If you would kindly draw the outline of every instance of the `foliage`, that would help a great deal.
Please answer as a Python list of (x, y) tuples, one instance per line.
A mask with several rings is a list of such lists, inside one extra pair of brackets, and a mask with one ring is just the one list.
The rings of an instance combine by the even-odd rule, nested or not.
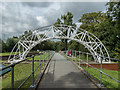
[[(67, 25), (76, 26), (74, 22), (73, 24), (73, 14), (71, 12), (67, 12), (67, 14), (66, 15), (62, 15), (60, 20), (59, 18), (58, 18), (54, 25), (57, 26), (59, 24)], [(65, 48), (64, 50), (68, 50), (67, 49), (68, 45), (67, 47), (68, 41), (67, 39), (63, 39), (61, 40)], [(67, 35), (68, 31), (66, 30), (67, 31), (62, 31), (64, 35), (68, 36)], [(71, 29), (70, 33), (73, 32)]]
[(13, 37), (14, 38), (8, 38), (6, 42), (7, 50), (9, 53), (15, 45), (17, 43), (18, 39)]
[(114, 56), (119, 59), (120, 59), (120, 1), (118, 2), (109, 2), (106, 4), (107, 8), (107, 12), (106, 15), (107, 13), (107, 18), (112, 24), (113, 29), (110, 30), (113, 31), (114, 31), (114, 34), (113, 32), (110, 40), (112, 40), (110, 41), (114, 43), (114, 50), (112, 51)]
[(64, 46), (65, 46), (63, 42), (62, 41), (58, 41), (56, 42), (55, 42), (54, 46), (54, 50), (58, 52), (60, 50), (64, 50)]
[(103, 13), (99, 11), (100, 12), (95, 12), (83, 14), (82, 16), (79, 20), (80, 23), (81, 21), (82, 25), (79, 27), (86, 30), (97, 35), (98, 33), (98, 31), (96, 31), (96, 27), (98, 27), (98, 26), (104, 19), (104, 13)]
[(68, 44), (68, 49), (71, 50), (69, 49), (74, 50), (85, 52), (87, 52), (89, 51), (85, 48), (86, 47), (81, 44), (75, 41), (70, 41)]
[(32, 50), (54, 50), (54, 42), (49, 40), (45, 41), (44, 41), (35, 46)]
[(99, 11), (100, 12), (95, 12), (83, 14), (81, 18), (80, 17), (79, 22), (80, 22), (83, 24), (79, 27), (86, 30), (92, 33), (98, 37), (103, 43), (106, 47), (108, 51), (109, 52), (111, 57), (120, 59), (120, 2), (109, 2), (105, 5), (107, 6), (107, 12), (105, 13), (103, 13)]
[[(1, 48), (0, 53), (9, 52), (11, 52), (13, 48), (19, 40), (21, 38), (22, 38), (23, 35), (19, 37), (20, 38), (16, 37), (13, 36), (13, 37), (7, 39), (6, 42), (6, 43), (0, 39), (0, 50)], [(34, 47), (32, 50), (34, 51), (37, 50), (54, 50), (54, 41), (47, 40), (47, 41), (42, 42)], [(24, 35), (28, 34), (27, 33), (26, 30)], [(43, 36), (42, 34), (41, 36)]]

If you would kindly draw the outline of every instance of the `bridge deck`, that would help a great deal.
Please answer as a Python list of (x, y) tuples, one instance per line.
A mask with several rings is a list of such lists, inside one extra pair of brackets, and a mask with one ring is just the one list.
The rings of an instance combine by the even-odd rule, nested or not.
[(63, 56), (58, 53), (55, 53), (55, 55), (53, 57), (48, 69), (43, 77), (43, 78), (38, 87), (39, 88), (96, 88), (96, 86), (84, 76), (82, 72), (75, 67), (71, 61), (69, 61)]

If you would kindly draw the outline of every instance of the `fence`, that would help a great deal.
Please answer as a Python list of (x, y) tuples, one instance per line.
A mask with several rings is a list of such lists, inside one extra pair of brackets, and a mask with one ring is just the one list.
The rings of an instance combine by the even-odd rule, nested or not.
[[(55, 52), (53, 51), (41, 51), (43, 52), (36, 55), (33, 55), (30, 57), (16, 63), (10, 64), (9, 66), (3, 67), (5, 68), (0, 69), (0, 71), (2, 71), (8, 68), (11, 68), (11, 89), (13, 90), (14, 88), (14, 83), (15, 85), (14, 78), (15, 75), (14, 72), (15, 65), (19, 64), (30, 59), (32, 59), (32, 69), (31, 67), (32, 71), (31, 74), (21, 83), (17, 89), (20, 89), (31, 76), (32, 76), (32, 83), (30, 87), (31, 88), (35, 88), (36, 86), (34, 82), (35, 81), (34, 78), (35, 80), (34, 74), (35, 72), (39, 67), (40, 71), (39, 71), (41, 75), (45, 72), (42, 71), (45, 71), (46, 67), (46, 66), (49, 62), (51, 58)], [(39, 56), (39, 64), (35, 69), (34, 64), (35, 60), (35, 56)], [(43, 55), (43, 60), (41, 60), (41, 56)], [(45, 57), (47, 60), (48, 61), (45, 61)], [(45, 54), (46, 53), (48, 54)]]
[[(96, 68), (89, 64), (88, 59), (89, 61), (89, 57), (90, 55), (93, 56), (91, 54), (86, 52), (77, 51), (73, 50), (75, 51), (72, 50), (72, 59), (75, 63), (76, 64), (80, 66), (81, 68), (81, 54), (85, 54), (86, 56), (86, 63), (84, 60), (84, 62), (86, 65), (86, 74), (88, 75), (89, 74), (88, 71), (88, 66), (100, 72), (100, 82), (99, 86), (102, 87), (103, 86), (102, 81), (103, 77), (102, 76), (103, 74), (110, 78), (114, 80), (120, 84), (120, 81), (107, 74), (103, 72), (103, 67), (102, 66), (103, 62), (102, 64), (103, 58), (106, 59), (110, 59), (112, 61), (116, 61), (120, 62), (120, 60), (112, 58), (105, 57), (101, 56), (99, 56), (100, 58), (100, 62), (101, 60), (100, 65), (100, 70)], [(62, 53), (66, 54), (66, 51), (62, 51)], [(77, 57), (78, 55), (78, 59), (77, 61)]]

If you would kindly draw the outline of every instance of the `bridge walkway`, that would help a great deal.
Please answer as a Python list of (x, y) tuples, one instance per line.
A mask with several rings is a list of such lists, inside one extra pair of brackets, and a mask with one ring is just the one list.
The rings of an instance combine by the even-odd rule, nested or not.
[(89, 79), (85, 77), (81, 71), (70, 61), (68, 60), (63, 56), (58, 53), (55, 53), (55, 54), (52, 59), (49, 65), (47, 70), (46, 70), (45, 74), (42, 79), (38, 86), (38, 88), (97, 88)]

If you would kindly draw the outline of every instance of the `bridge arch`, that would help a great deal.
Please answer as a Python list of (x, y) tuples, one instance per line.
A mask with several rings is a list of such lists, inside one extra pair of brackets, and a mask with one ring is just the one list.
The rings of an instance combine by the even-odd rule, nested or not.
[[(21, 61), (21, 60), (25, 59), (30, 50), (38, 44), (46, 40), (53, 39), (66, 39), (73, 40), (77, 42), (78, 42), (83, 45), (89, 50), (93, 57), (95, 61), (100, 62), (100, 57), (98, 56), (108, 57), (109, 59), (109, 54), (107, 50), (103, 44), (96, 36), (89, 32), (85, 30), (75, 27), (67, 25), (49, 25), (51, 26), (47, 26), (39, 28), (34, 30), (30, 33), (28, 35), (24, 35), (17, 43), (12, 50), (11, 53), (8, 59), (8, 62), (14, 63), (15, 62)], [(103, 59), (104, 60), (103, 62), (110, 62), (110, 59), (107, 60)], [(13, 57), (11, 56), (13, 53), (14, 52), (15, 52)]]

